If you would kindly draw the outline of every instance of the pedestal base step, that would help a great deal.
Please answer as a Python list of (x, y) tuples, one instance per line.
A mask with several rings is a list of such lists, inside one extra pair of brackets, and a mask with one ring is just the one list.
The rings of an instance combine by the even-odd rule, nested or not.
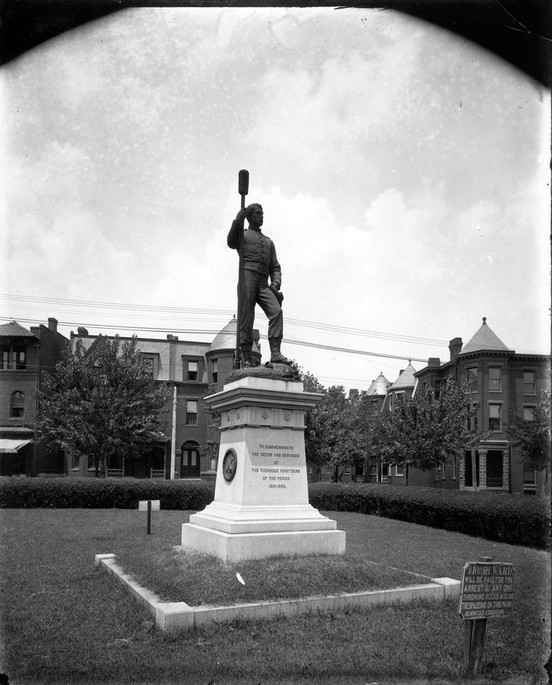
[(187, 550), (212, 555), (227, 563), (234, 563), (242, 561), (275, 557), (294, 557), (320, 555), (344, 555), (346, 545), (346, 532), (337, 530), (321, 530), (231, 534), (189, 523), (182, 526), (182, 547)]

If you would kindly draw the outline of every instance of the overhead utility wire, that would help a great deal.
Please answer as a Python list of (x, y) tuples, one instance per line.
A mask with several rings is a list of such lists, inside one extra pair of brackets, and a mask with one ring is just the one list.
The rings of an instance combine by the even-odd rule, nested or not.
[(302, 326), (315, 329), (332, 331), (368, 337), (373, 337), (391, 340), (397, 340), (403, 342), (409, 342), (442, 346), (447, 344), (447, 342), (438, 340), (425, 338), (414, 336), (410, 336), (373, 331), (313, 322), (296, 320), (297, 319), (286, 318), (286, 323)]
[[(416, 358), (409, 355), (397, 355), (378, 353), (352, 349), (309, 342), (305, 341), (286, 339), (286, 344), (302, 346), (330, 351), (362, 355), (404, 360), (426, 362), (426, 359)], [(106, 328), (104, 326), (86, 323), (86, 324), (64, 321), (60, 321), (59, 324), (65, 326), (80, 326), (92, 328)], [(125, 330), (137, 330), (149, 332), (165, 332), (165, 329), (151, 328), (139, 328), (128, 326), (118, 326), (117, 328)], [(174, 329), (174, 333), (216, 334), (218, 331)], [(35, 321), (20, 318), (19, 321), (27, 323)], [(266, 335), (262, 334), (260, 338), (267, 339)], [(0, 317), (0, 319), (6, 320), (6, 317)]]
[(5, 299), (26, 302), (62, 305), (76, 305), (80, 307), (92, 307), (112, 309), (142, 310), (145, 311), (157, 311), (162, 310), (167, 312), (182, 313), (202, 313), (218, 315), (232, 315), (233, 311), (226, 309), (218, 310), (214, 309), (190, 308), (174, 307), (163, 305), (142, 305), (84, 300), (77, 300), (65, 298), (53, 298), (37, 296), (15, 295), (1, 293), (0, 298)]
[[(286, 339), (286, 345), (296, 345), (303, 346), (331, 351), (369, 356), (373, 356), (387, 358), (403, 360), (416, 361), (427, 363), (427, 359), (417, 358), (407, 355), (395, 355), (371, 352), (321, 344), (303, 341)], [(264, 335), (259, 336), (264, 339), (269, 339)]]
[[(1, 299), (14, 299), (18, 300), (63, 305), (71, 304), (83, 307), (93, 307), (105, 309), (125, 309), (135, 311), (159, 311), (183, 314), (190, 314), (223, 315), (227, 316), (232, 314), (232, 310), (217, 310), (193, 308), (185, 308), (162, 306), (99, 302), (61, 298), (36, 297), (21, 295), (0, 294)], [(291, 325), (354, 335), (421, 344), (442, 346), (447, 345), (447, 341), (407, 335), (388, 333), (308, 321), (286, 317), (286, 322)]]
[[(77, 322), (65, 321), (57, 321), (60, 326), (73, 326), (98, 329), (111, 329), (116, 328), (119, 330), (138, 331), (162, 333), (166, 333), (167, 329), (163, 328), (123, 325), (101, 324)], [(173, 332), (186, 334), (215, 335), (219, 333), (221, 329), (173, 329)], [(36, 319), (28, 319), (18, 317), (16, 322), (29, 323), (36, 323)], [(0, 317), (0, 320), (12, 321), (12, 319), (8, 317)]]

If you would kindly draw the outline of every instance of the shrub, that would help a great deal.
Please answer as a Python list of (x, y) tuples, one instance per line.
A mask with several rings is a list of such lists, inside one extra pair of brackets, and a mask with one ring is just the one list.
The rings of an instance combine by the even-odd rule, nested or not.
[[(548, 503), (536, 498), (481, 492), (477, 493), (416, 487), (406, 487), (372, 484), (311, 483), (309, 487), (310, 502), (315, 508), (328, 511), (347, 511), (386, 517), (480, 537), (505, 543), (543, 548), (548, 548), (550, 537), (550, 508)], [(161, 509), (201, 510), (214, 499), (214, 482), (178, 480), (68, 478), (4, 478), (0, 479), (0, 508), (137, 508), (139, 500), (159, 499)]]
[(505, 543), (543, 548), (548, 548), (550, 537), (550, 508), (547, 502), (536, 498), (494, 493), (446, 490), (373, 484), (359, 485), (349, 485), (333, 483), (312, 483), (309, 488), (311, 505), (319, 509), (358, 512), (386, 517), (480, 537)]
[(0, 478), (0, 507), (23, 508), (137, 508), (139, 500), (159, 499), (161, 509), (194, 510), (201, 510), (214, 499), (214, 483), (201, 481), (172, 481), (126, 478), (122, 479), (68, 478)]

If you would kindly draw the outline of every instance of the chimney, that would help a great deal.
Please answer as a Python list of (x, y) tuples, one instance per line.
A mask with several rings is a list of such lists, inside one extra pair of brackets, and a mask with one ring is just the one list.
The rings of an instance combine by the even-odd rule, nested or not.
[(461, 351), (463, 343), (461, 338), (457, 337), (449, 341), (450, 359), (451, 361), (455, 359)]
[(440, 362), (440, 358), (428, 358), (428, 368), (440, 368), (441, 363)]
[(179, 337), (173, 334), (167, 334), (167, 336), (166, 336), (168, 341), (178, 341)]
[(58, 320), (55, 318), (48, 318), (48, 329), (53, 332), (55, 333), (57, 332)]
[(89, 334), (88, 330), (84, 327), (79, 326), (77, 329), (77, 334), (80, 336), (86, 336)]

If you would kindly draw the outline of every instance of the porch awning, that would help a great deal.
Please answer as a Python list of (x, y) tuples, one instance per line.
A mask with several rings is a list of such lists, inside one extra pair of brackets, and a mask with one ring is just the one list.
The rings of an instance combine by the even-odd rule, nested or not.
[(10, 439), (6, 439), (2, 438), (0, 441), (0, 454), (16, 454), (19, 450), (32, 442), (32, 440)]

